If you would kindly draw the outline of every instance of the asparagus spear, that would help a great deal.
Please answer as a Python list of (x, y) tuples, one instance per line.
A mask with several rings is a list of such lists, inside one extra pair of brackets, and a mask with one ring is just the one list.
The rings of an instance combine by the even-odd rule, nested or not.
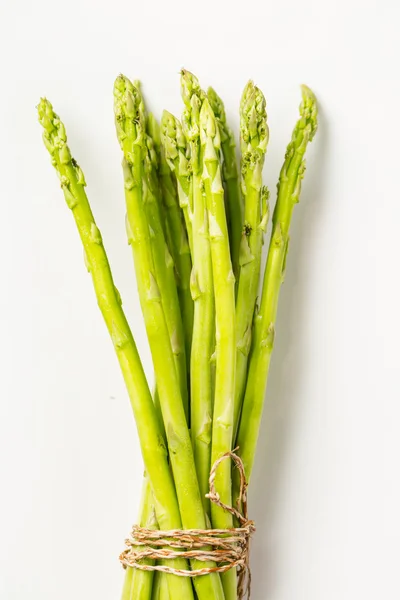
[[(232, 444), (234, 405), (235, 373), (235, 281), (232, 266), (221, 173), (221, 166), (219, 158), (220, 144), (219, 130), (209, 102), (206, 98), (202, 104), (200, 115), (200, 130), (203, 165), (203, 178), (207, 205), (214, 285), (216, 324), (216, 356), (215, 389), (212, 434), (212, 464), (227, 452), (231, 450)], [(226, 460), (220, 466), (216, 475), (215, 482), (221, 501), (229, 506), (232, 502), (231, 487), (231, 464)], [(212, 527), (219, 529), (229, 529), (233, 527), (232, 515), (218, 506), (211, 504)], [(237, 599), (237, 582), (235, 570), (231, 570), (221, 575), (226, 599)]]
[(190, 359), (193, 325), (194, 308), (190, 290), (190, 276), (192, 265), (186, 229), (183, 219), (178, 199), (175, 174), (171, 171), (165, 156), (165, 147), (160, 142), (160, 132), (158, 124), (153, 115), (148, 116), (148, 128), (159, 156), (159, 177), (165, 220), (167, 242), (175, 265), (176, 281), (184, 330), (187, 369), (189, 376), (190, 368)]
[[(160, 276), (160, 291), (168, 327), (173, 343), (173, 348), (178, 376), (180, 380), (182, 396), (184, 402), (186, 415), (188, 415), (188, 406), (185, 356), (181, 349), (183, 338), (181, 315), (178, 304), (173, 273), (173, 262), (169, 254), (169, 249), (163, 240), (166, 229), (161, 213), (162, 209), (161, 200), (161, 190), (159, 190), (157, 173), (158, 169), (160, 140), (158, 125), (153, 116), (149, 115), (147, 119), (148, 136), (146, 138), (147, 152), (144, 164), (145, 168), (147, 184), (145, 188), (147, 192), (146, 212), (150, 228), (155, 241), (153, 248), (153, 256), (156, 267), (156, 271)], [(152, 598), (153, 573), (139, 570), (134, 570), (127, 598)], [(146, 489), (146, 495), (143, 502), (140, 522), (140, 526), (146, 526), (146, 515), (152, 511), (154, 503), (150, 489)], [(157, 386), (155, 388), (153, 397), (157, 412), (160, 416), (160, 423), (165, 439), (165, 432)], [(159, 572), (158, 580), (163, 582), (163, 589), (168, 589), (168, 582), (165, 574)], [(135, 85), (141, 85), (137, 81)], [(144, 107), (140, 107), (143, 112)]]
[[(123, 592), (121, 600), (151, 600), (152, 594), (154, 575), (154, 571), (145, 571), (137, 569), (128, 568), (126, 574)], [(143, 484), (141, 505), (140, 510), (140, 518), (139, 525), (147, 529), (158, 529), (158, 525), (156, 517), (153, 497), (150, 483), (146, 475)], [(154, 560), (144, 559), (142, 563), (150, 565), (154, 564)], [(165, 579), (165, 584), (168, 585), (165, 574), (163, 575)]]
[[(93, 282), (98, 303), (113, 343), (129, 395), (136, 422), (144, 463), (156, 504), (157, 519), (160, 527), (167, 529), (180, 528), (182, 525), (174, 483), (167, 459), (167, 452), (150, 392), (132, 334), (123, 311), (119, 294), (115, 287), (101, 235), (93, 216), (85, 190), (85, 179), (82, 171), (75, 160), (71, 156), (67, 143), (65, 127), (53, 110), (52, 105), (43, 98), (38, 106), (39, 120), (44, 129), (43, 138), (45, 145), (51, 156), (53, 165), (58, 173), (66, 201), (73, 214), (85, 253), (85, 260)], [(191, 583), (181, 578), (169, 576), (169, 584), (172, 597), (193, 598)], [(186, 568), (186, 561), (178, 559), (174, 564), (176, 568)]]
[[(131, 568), (127, 568), (126, 570), (121, 600), (130, 600), (131, 596), (132, 583), (133, 573), (134, 570)], [(153, 584), (151, 581), (151, 585), (153, 586)]]
[(212, 420), (212, 375), (210, 362), (214, 352), (215, 338), (213, 279), (206, 201), (203, 187), (200, 139), (200, 108), (205, 96), (201, 90), (197, 79), (187, 71), (183, 71), (181, 79), (182, 93), (186, 108), (184, 115), (184, 131), (190, 148), (193, 183), (193, 249), (192, 253), (193, 265), (191, 286), (194, 303), (194, 323), (191, 360), (191, 430), (195, 461), (201, 496), (205, 511), (210, 515), (210, 507), (206, 495), (209, 490), (209, 476), (211, 465), (211, 442)]
[[(204, 529), (206, 525), (205, 517), (198, 487), (191, 443), (183, 406), (178, 379), (176, 374), (169, 334), (161, 301), (152, 252), (150, 234), (143, 203), (143, 186), (145, 182), (143, 163), (145, 156), (145, 121), (140, 93), (127, 78), (121, 75), (117, 79), (114, 86), (116, 125), (118, 138), (124, 155), (123, 164), (127, 210), (128, 236), (132, 246), (141, 304), (154, 365), (161, 407), (167, 438), (171, 464), (176, 486), (183, 527)], [(199, 600), (223, 600), (223, 592), (219, 576), (214, 573), (206, 577), (197, 577), (194, 582)], [(191, 562), (194, 569), (207, 565), (212, 567), (214, 563), (203, 563), (196, 560)], [(169, 585), (170, 596), (174, 598), (186, 597), (175, 594)]]
[(181, 123), (172, 114), (165, 110), (163, 113), (161, 123), (161, 136), (163, 145), (165, 149), (165, 154), (166, 160), (171, 170), (175, 173), (177, 184), (179, 203), (184, 215), (189, 245), (192, 254), (193, 254), (192, 229), (193, 210), (192, 201), (192, 178), (191, 163), (188, 156), (188, 149)]
[[(161, 146), (160, 130), (159, 126), (153, 114), (146, 114), (145, 109), (145, 104), (143, 104), (143, 110), (146, 115), (146, 137), (147, 153), (146, 158), (150, 165), (148, 176), (158, 207), (160, 215), (164, 238), (168, 247), (168, 252), (172, 255), (170, 247), (167, 238), (167, 228), (165, 218), (161, 184), (159, 177), (160, 161), (160, 144)], [(139, 83), (135, 81), (133, 85), (140, 91)], [(143, 96), (141, 97), (144, 103)]]
[[(153, 142), (153, 138), (146, 134), (146, 142), (147, 150), (144, 161), (143, 196), (143, 201), (151, 238), (152, 250), (156, 276), (160, 292), (162, 304), (171, 341), (175, 362), (187, 422), (189, 417), (186, 359), (183, 328), (174, 272), (174, 263), (164, 236), (166, 229), (165, 221), (161, 217), (161, 192), (158, 180), (158, 162)], [(159, 577), (160, 592), (165, 591), (166, 575), (161, 573)], [(133, 581), (132, 590), (132, 600), (140, 590), (135, 587), (135, 581)], [(161, 403), (157, 387), (154, 396), (157, 403)], [(157, 132), (153, 126), (153, 134)]]
[(164, 236), (164, 229), (160, 213), (161, 192), (158, 186), (157, 165), (157, 159), (152, 138), (147, 134), (145, 138), (147, 150), (143, 163), (143, 206), (149, 228), (156, 279), (160, 294), (162, 307), (169, 334), (171, 346), (173, 352), (175, 365), (180, 387), (181, 396), (187, 421), (189, 416), (186, 359), (185, 345), (182, 320), (174, 272), (174, 263)]
[(245, 212), (243, 233), (241, 241), (240, 266), (241, 266), (237, 292), (236, 311), (236, 370), (234, 426), (234, 436), (236, 435), (246, 382), (248, 356), (251, 346), (252, 324), (258, 289), (260, 273), (263, 236), (268, 220), (268, 189), (262, 186), (262, 173), (269, 135), (268, 131), (265, 99), (261, 91), (250, 80), (243, 92), (240, 108), (241, 154), (241, 179), (242, 189), (245, 201)]
[(226, 215), (229, 234), (232, 264), (236, 281), (238, 281), (239, 275), (239, 255), (243, 226), (243, 218), (244, 208), (239, 186), (237, 162), (235, 147), (235, 141), (233, 133), (227, 124), (224, 104), (221, 99), (213, 88), (209, 87), (207, 93), (208, 98), (218, 124), (223, 158), (223, 166), (222, 171), (226, 197)]
[[(288, 146), (278, 185), (278, 196), (273, 216), (273, 226), (265, 272), (260, 310), (255, 318), (253, 339), (246, 390), (237, 441), (248, 480), (251, 475), (261, 419), (270, 361), (274, 341), (276, 316), (280, 289), (284, 278), (289, 240), (289, 232), (293, 208), (299, 200), (301, 188), (301, 181), (304, 176), (305, 166), (304, 156), (308, 142), (312, 141), (317, 129), (317, 108), (315, 96), (307, 86), (302, 86), (302, 101), (300, 107), (300, 117), (294, 129), (291, 141)], [(238, 482), (235, 476), (235, 498), (238, 491)]]
[[(156, 572), (154, 580), (153, 590), (151, 600), (170, 600), (170, 596), (169, 593), (166, 579), (163, 572)], [(134, 600), (134, 598), (131, 599)]]

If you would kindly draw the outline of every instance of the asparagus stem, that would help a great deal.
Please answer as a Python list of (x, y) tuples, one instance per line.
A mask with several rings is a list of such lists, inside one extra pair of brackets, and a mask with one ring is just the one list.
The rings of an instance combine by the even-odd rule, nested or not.
[(164, 111), (162, 116), (161, 125), (161, 136), (163, 145), (165, 149), (165, 158), (171, 170), (175, 173), (177, 184), (179, 203), (184, 215), (189, 245), (192, 254), (193, 254), (192, 227), (193, 212), (191, 163), (188, 156), (188, 149), (181, 123), (168, 111)]
[[(145, 183), (143, 163), (145, 155), (145, 122), (140, 94), (128, 79), (121, 75), (117, 78), (114, 89), (117, 134), (124, 154), (123, 166), (127, 209), (128, 235), (132, 246), (141, 304), (154, 365), (161, 407), (168, 443), (171, 464), (176, 486), (183, 527), (204, 529), (206, 525), (205, 517), (198, 487), (191, 443), (183, 406), (178, 378), (175, 370), (170, 338), (161, 301), (160, 294), (151, 247), (151, 238), (144, 208), (142, 188)], [(199, 600), (223, 600), (223, 592), (219, 576), (214, 573), (206, 577), (197, 577), (194, 583)], [(191, 582), (184, 578), (178, 578), (183, 580), (187, 586), (188, 598), (192, 597)], [(185, 597), (184, 593), (179, 595), (168, 585), (171, 598)], [(195, 569), (212, 563), (202, 563), (193, 559), (192, 564)]]
[[(154, 154), (159, 146), (159, 133), (155, 121), (152, 117), (147, 119), (150, 141), (146, 136), (147, 148), (147, 153), (146, 157), (149, 164), (147, 175), (148, 182), (146, 189), (152, 188), (154, 191), (151, 201), (155, 201), (157, 183), (153, 168), (156, 169), (158, 165), (158, 161)], [(153, 573), (138, 570), (134, 570), (134, 574), (131, 578), (131, 587), (129, 591), (129, 598), (136, 600), (136, 598), (143, 598), (143, 600), (150, 600), (152, 595), (153, 581)], [(173, 335), (175, 320), (174, 310), (180, 315), (173, 302), (167, 302), (170, 297), (174, 298), (173, 282), (168, 281), (168, 272), (163, 274), (167, 289), (164, 288), (164, 294), (161, 292), (163, 305), (168, 305), (172, 310), (168, 313), (170, 317), (169, 326), (169, 331), (171, 336)], [(164, 439), (166, 440), (165, 428), (163, 422), (157, 385), (155, 385), (153, 397), (156, 410), (159, 420)], [(147, 494), (141, 508), (140, 524), (146, 521), (146, 513), (154, 504), (152, 496), (146, 489)], [(152, 249), (155, 263), (163, 270), (162, 236), (157, 240), (161, 243)], [(156, 222), (151, 229), (154, 233), (156, 228), (162, 226), (159, 222), (157, 211), (153, 207), (153, 211), (147, 211), (151, 214), (153, 212)], [(181, 373), (181, 365), (179, 353), (175, 355), (175, 360), (178, 376), (179, 377)], [(187, 397), (187, 387), (184, 381), (181, 386), (182, 394), (182, 398)], [(168, 250), (165, 251), (165, 265), (167, 269), (171, 266), (171, 261), (167, 260), (168, 256)], [(169, 587), (165, 574), (162, 574), (165, 587)], [(127, 580), (130, 569), (128, 567), (126, 578)], [(149, 224), (152, 218), (148, 213)], [(170, 295), (168, 286), (172, 287)], [(148, 564), (154, 564), (153, 560)], [(153, 148), (151, 141), (155, 144)], [(137, 81), (136, 85), (141, 85)], [(161, 210), (161, 206), (157, 207)]]
[[(48, 101), (43, 98), (38, 106), (39, 120), (44, 129), (43, 136), (44, 142), (51, 156), (53, 165), (58, 173), (66, 201), (73, 214), (85, 253), (85, 260), (92, 279), (98, 303), (114, 346), (130, 399), (136, 422), (144, 463), (155, 501), (157, 518), (160, 528), (171, 529), (182, 526), (175, 488), (167, 458), (167, 452), (150, 392), (133, 337), (121, 305), (121, 300), (114, 283), (100, 232), (96, 225), (85, 191), (85, 181), (83, 173), (77, 163), (71, 156), (67, 143), (65, 128)], [(168, 582), (172, 597), (193, 598), (191, 585), (183, 578), (169, 576)], [(175, 568), (186, 568), (186, 561), (181, 559), (174, 561)]]
[(121, 597), (121, 600), (130, 600), (131, 596), (131, 588), (132, 584), (133, 572), (134, 570), (131, 568), (127, 568), (125, 574), (123, 589)]
[(213, 88), (209, 87), (207, 93), (208, 98), (218, 124), (223, 158), (222, 172), (226, 198), (226, 216), (229, 234), (232, 264), (236, 282), (238, 282), (240, 269), (239, 258), (240, 248), (244, 218), (244, 207), (239, 185), (237, 161), (234, 135), (227, 123), (225, 109), (224, 105), (221, 99)]
[(165, 575), (166, 574), (159, 572), (155, 573), (153, 589), (151, 600), (170, 600), (170, 596)]
[(187, 421), (189, 416), (186, 358), (184, 337), (182, 320), (174, 272), (174, 263), (164, 236), (164, 229), (160, 213), (161, 203), (160, 191), (158, 187), (157, 160), (153, 145), (152, 138), (146, 135), (147, 150), (143, 163), (144, 167), (143, 188), (143, 202), (145, 215), (147, 219), (150, 234), (153, 262), (154, 260), (155, 275), (161, 298), (161, 302), (169, 334), (177, 374), (179, 382), (182, 401)]
[[(126, 570), (125, 580), (123, 589), (122, 600), (150, 600), (152, 596), (152, 591), (154, 584), (153, 572), (149, 571), (144, 571), (128, 567)], [(145, 474), (142, 486), (142, 498), (139, 513), (139, 525), (148, 529), (158, 529), (158, 524), (155, 517), (155, 504), (148, 478)], [(157, 389), (156, 385), (153, 396), (154, 405), (165, 445), (166, 443), (166, 436)], [(167, 576), (163, 573), (158, 574), (164, 578), (166, 587), (168, 588)], [(146, 560), (146, 564), (154, 564), (154, 561)]]
[(209, 490), (209, 476), (211, 465), (212, 399), (212, 383), (211, 360), (214, 350), (215, 334), (213, 281), (212, 264), (207, 211), (202, 175), (200, 136), (200, 107), (204, 97), (197, 80), (190, 72), (183, 71), (181, 81), (186, 107), (184, 117), (184, 131), (189, 143), (193, 176), (193, 249), (192, 253), (193, 263), (191, 286), (194, 303), (194, 323), (191, 360), (191, 430), (195, 461), (201, 496), (206, 513), (210, 516), (210, 505), (206, 495)]
[(236, 436), (241, 406), (243, 399), (246, 383), (248, 356), (251, 345), (252, 325), (259, 283), (263, 237), (268, 218), (268, 189), (262, 186), (262, 174), (269, 134), (268, 130), (265, 99), (261, 91), (250, 81), (245, 88), (242, 97), (240, 109), (241, 139), (241, 179), (243, 195), (245, 200), (245, 213), (243, 233), (241, 243), (240, 264), (241, 268), (238, 285), (236, 305), (236, 370), (234, 425), (234, 437)]
[[(279, 292), (284, 278), (289, 240), (289, 232), (293, 208), (299, 200), (301, 188), (301, 181), (304, 176), (305, 167), (304, 156), (308, 142), (312, 140), (317, 128), (317, 109), (315, 95), (304, 85), (302, 91), (302, 102), (300, 106), (300, 117), (294, 129), (291, 141), (288, 146), (278, 185), (278, 196), (273, 216), (273, 226), (264, 278), (260, 310), (254, 321), (254, 333), (246, 388), (240, 425), (237, 439), (247, 478), (251, 477), (263, 406), (271, 355), (273, 349)], [(235, 498), (238, 492), (238, 481), (235, 476), (234, 481)]]
[[(183, 334), (182, 329), (181, 314), (178, 306), (173, 272), (171, 273), (173, 266), (168, 248), (163, 242), (165, 229), (164, 222), (159, 213), (162, 209), (160, 194), (157, 188), (157, 174), (160, 146), (159, 127), (153, 115), (149, 115), (147, 121), (148, 136), (146, 140), (148, 148), (145, 164), (148, 183), (146, 187), (148, 204), (145, 204), (148, 221), (155, 242), (152, 248), (154, 261), (156, 266), (156, 272), (160, 282), (160, 291), (169, 332), (174, 344), (173, 349), (175, 357), (175, 363), (181, 387), (181, 391), (184, 402), (186, 416), (188, 417), (188, 402), (186, 372), (186, 362), (184, 354), (180, 350)], [(149, 600), (152, 594), (153, 573), (135, 570), (130, 592), (132, 599), (145, 597)], [(154, 389), (154, 401), (157, 411), (160, 415), (160, 424), (165, 438), (165, 429), (161, 414), (160, 400), (157, 387)], [(159, 573), (158, 579), (162, 584), (162, 590), (168, 589), (168, 583), (165, 574)], [(153, 504), (151, 493), (146, 500), (149, 506)], [(146, 511), (146, 505), (142, 506)], [(154, 202), (158, 202), (157, 207)]]
[(174, 262), (177, 287), (184, 331), (187, 370), (189, 378), (190, 370), (190, 360), (193, 325), (194, 308), (190, 290), (190, 277), (192, 265), (186, 229), (183, 219), (178, 199), (175, 174), (171, 170), (166, 160), (164, 144), (159, 144), (159, 126), (152, 114), (148, 116), (149, 129), (159, 155), (159, 178), (161, 190), (163, 212), (165, 216), (166, 236), (168, 246)]
[[(124, 597), (124, 592), (121, 600), (150, 600), (152, 596), (154, 573), (153, 571), (144, 571), (137, 569), (127, 568), (124, 590), (129, 581), (131, 585), (129, 591), (129, 596)], [(146, 475), (143, 483), (139, 525), (147, 529), (158, 529), (158, 525), (156, 517), (154, 503), (150, 484)], [(154, 560), (144, 559), (144, 563), (150, 565), (154, 564)], [(132, 572), (130, 576), (129, 572)]]
[[(212, 434), (212, 451), (211, 460), (212, 464), (232, 448), (236, 354), (235, 331), (235, 279), (232, 268), (224, 200), (224, 192), (221, 175), (221, 166), (219, 158), (220, 144), (219, 129), (208, 99), (202, 102), (200, 114), (200, 133), (204, 168), (203, 177), (207, 205), (214, 286), (216, 325), (216, 360), (215, 389)], [(229, 506), (232, 502), (231, 481), (231, 466), (228, 460), (220, 464), (215, 478), (215, 482), (221, 501)], [(233, 527), (232, 515), (215, 504), (211, 504), (211, 514), (213, 527), (219, 529), (228, 529)], [(237, 580), (235, 571), (231, 570), (221, 575), (226, 599), (237, 599)]]
[(190, 359), (193, 331), (194, 309), (194, 305), (190, 289), (190, 279), (192, 267), (192, 263), (186, 228), (182, 217), (182, 213), (178, 201), (176, 187), (173, 173), (171, 173), (165, 158), (164, 150), (162, 147), (161, 154), (160, 176), (166, 215), (167, 235), (173, 256), (176, 269), (177, 284), (184, 328), (186, 353), (188, 369), (188, 375), (190, 372)]

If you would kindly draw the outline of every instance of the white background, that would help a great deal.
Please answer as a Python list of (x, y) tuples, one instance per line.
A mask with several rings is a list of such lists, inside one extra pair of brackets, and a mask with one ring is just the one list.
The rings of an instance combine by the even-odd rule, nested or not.
[(251, 515), (258, 524), (252, 555), (255, 600), (395, 600), (400, 597), (399, 560), (400, 534), (399, 231), (400, 213), (399, 180), (399, 9), (396, 0), (278, 1), (221, 2), (68, 0), (1, 2), (0, 29), (1, 80), (0, 115), (1, 373), (0, 428), (0, 599), (5, 600), (107, 600), (119, 598), (123, 576), (117, 560), (125, 536), (136, 517), (142, 469), (136, 433), (124, 385), (84, 267), (79, 239), (42, 142), (35, 107), (41, 94), (48, 96), (66, 123), (73, 152), (85, 170), (90, 198), (149, 377), (151, 368), (136, 292), (130, 253), (125, 240), (120, 152), (114, 132), (112, 86), (118, 72), (141, 79), (149, 106), (159, 116), (163, 107), (180, 114), (179, 70), (182, 65), (196, 73), (204, 86), (213, 84), (225, 100), (230, 121), (237, 123), (238, 100), (247, 78), (253, 78), (266, 94), (271, 135), (264, 177), (274, 197), (278, 173), (297, 113), (300, 83), (305, 82), (315, 90), (320, 102), (320, 130), (308, 153), (308, 165), (301, 202), (296, 211), (286, 280), (280, 303), (277, 336), (264, 421), (250, 497)]

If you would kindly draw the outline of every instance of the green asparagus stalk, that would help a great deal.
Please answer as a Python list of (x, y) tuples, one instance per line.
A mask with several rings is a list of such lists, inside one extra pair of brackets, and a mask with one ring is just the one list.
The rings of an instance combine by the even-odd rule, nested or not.
[(159, 155), (159, 178), (165, 219), (167, 244), (171, 252), (175, 267), (176, 281), (183, 324), (188, 375), (190, 371), (190, 360), (193, 326), (194, 308), (190, 290), (190, 277), (192, 265), (186, 229), (179, 204), (175, 175), (171, 170), (166, 160), (165, 153), (165, 146), (161, 144), (159, 126), (153, 115), (148, 116), (148, 129)]
[[(317, 107), (315, 97), (309, 88), (302, 86), (302, 102), (300, 106), (300, 117), (294, 129), (291, 141), (288, 146), (278, 185), (278, 196), (273, 216), (273, 225), (264, 278), (262, 295), (259, 313), (255, 316), (254, 333), (246, 389), (237, 441), (247, 478), (251, 477), (262, 413), (271, 355), (273, 348), (275, 332), (275, 325), (280, 288), (284, 278), (289, 240), (289, 232), (293, 208), (299, 200), (302, 180), (304, 176), (305, 166), (304, 156), (308, 142), (312, 141), (317, 128)], [(235, 498), (238, 491), (238, 482), (235, 477)]]
[(134, 570), (131, 568), (127, 568), (126, 570), (121, 600), (130, 600), (131, 596), (132, 582), (133, 574)]
[(245, 88), (242, 97), (240, 108), (241, 154), (241, 182), (245, 205), (244, 227), (241, 241), (240, 264), (240, 273), (237, 292), (236, 309), (236, 370), (234, 425), (234, 436), (236, 435), (246, 382), (248, 357), (251, 345), (252, 325), (259, 283), (263, 237), (267, 224), (268, 216), (268, 189), (262, 186), (262, 173), (269, 135), (267, 123), (266, 104), (265, 99), (261, 91), (250, 81)]
[(187, 421), (189, 417), (186, 359), (185, 344), (182, 320), (174, 272), (174, 263), (164, 236), (164, 229), (160, 213), (161, 191), (158, 186), (157, 159), (152, 138), (146, 134), (146, 145), (147, 149), (143, 163), (143, 203), (145, 215), (149, 227), (151, 246), (155, 271), (155, 275), (161, 298), (161, 302), (170, 338), (171, 347), (173, 352), (175, 365), (180, 387), (181, 396)]
[[(222, 181), (221, 166), (219, 158), (221, 140), (219, 136), (219, 129), (208, 99), (202, 101), (200, 117), (201, 156), (204, 164), (203, 179), (207, 205), (214, 286), (216, 325), (216, 362), (214, 406), (212, 432), (212, 451), (211, 460), (212, 464), (232, 448), (236, 355), (235, 320), (235, 279), (232, 267)], [(215, 479), (215, 484), (222, 503), (232, 506), (231, 479), (231, 466), (228, 460), (220, 464)], [(215, 504), (211, 504), (212, 527), (219, 529), (229, 529), (233, 527), (232, 515)], [(235, 600), (237, 596), (237, 582), (236, 573), (233, 569), (222, 574), (222, 579), (226, 600)]]
[[(53, 165), (58, 173), (66, 201), (73, 214), (85, 253), (85, 261), (91, 276), (99, 306), (114, 346), (130, 399), (136, 422), (144, 462), (155, 502), (157, 518), (160, 527), (167, 529), (181, 528), (182, 524), (174, 483), (169, 467), (166, 449), (155, 408), (133, 337), (121, 305), (121, 299), (114, 283), (100, 232), (95, 222), (85, 190), (85, 179), (82, 171), (71, 155), (67, 142), (65, 127), (53, 110), (52, 105), (46, 99), (42, 99), (38, 107), (39, 120), (44, 129), (43, 138), (45, 145), (51, 156)], [(172, 597), (193, 598), (191, 583), (181, 577), (169, 576), (168, 583)], [(186, 568), (186, 560), (177, 560), (173, 562), (175, 568)]]
[[(174, 357), (186, 419), (188, 421), (189, 413), (186, 360), (182, 319), (177, 292), (174, 271), (174, 263), (164, 236), (165, 224), (161, 217), (161, 191), (158, 187), (158, 177), (157, 173), (158, 162), (152, 136), (146, 135), (146, 142), (147, 150), (143, 164), (144, 177), (142, 181), (143, 185), (143, 202), (150, 233), (152, 250), (156, 276), (159, 287), (163, 309), (171, 341), (171, 345)], [(165, 589), (166, 575), (161, 573), (158, 581), (163, 582), (161, 590)], [(133, 581), (132, 590), (132, 600), (139, 591), (135, 586), (135, 581)], [(161, 403), (157, 386), (154, 395), (156, 403)]]
[(192, 186), (192, 175), (191, 164), (188, 154), (188, 148), (181, 124), (170, 112), (164, 111), (162, 116), (161, 125), (161, 135), (162, 141), (165, 151), (166, 160), (171, 170), (175, 173), (177, 184), (179, 203), (184, 215), (189, 245), (192, 255), (193, 253), (192, 229), (193, 211)]
[(154, 579), (153, 590), (151, 600), (170, 600), (170, 597), (166, 577), (165, 579), (164, 573), (156, 572)]
[(211, 465), (211, 448), (213, 389), (212, 380), (211, 361), (215, 345), (214, 301), (212, 263), (206, 202), (202, 177), (202, 170), (200, 138), (200, 107), (205, 97), (196, 78), (187, 71), (183, 71), (181, 79), (182, 90), (186, 108), (184, 115), (184, 131), (190, 147), (193, 184), (193, 248), (192, 253), (193, 265), (191, 287), (194, 304), (194, 322), (191, 361), (191, 430), (195, 461), (201, 496), (206, 513), (210, 515), (210, 507), (206, 495), (209, 490), (209, 476)]
[[(137, 569), (128, 568), (126, 575), (123, 592), (121, 600), (151, 600), (152, 594), (154, 575), (154, 571), (145, 571)], [(155, 512), (155, 508), (150, 483), (146, 476), (143, 483), (141, 506), (140, 507), (140, 518), (139, 525), (147, 529), (158, 529), (158, 525)], [(155, 562), (149, 559), (144, 559), (143, 564), (153, 565)], [(168, 586), (168, 582), (164, 573), (165, 585)]]
[[(153, 188), (157, 188), (156, 173), (158, 177), (160, 188), (157, 194), (158, 207), (167, 244), (166, 256), (168, 268), (170, 263), (168, 252), (171, 252), (175, 271), (175, 276), (184, 331), (185, 348), (187, 371), (189, 376), (190, 362), (191, 340), (193, 324), (193, 303), (190, 292), (190, 282), (191, 260), (186, 231), (177, 197), (176, 186), (174, 186), (170, 169), (166, 162), (161, 142), (159, 125), (153, 114), (150, 113), (147, 118), (147, 132), (154, 145), (154, 151), (150, 148), (148, 155), (151, 162), (151, 179)], [(155, 576), (153, 587), (152, 600), (169, 600), (168, 583), (165, 574), (158, 572)], [(182, 394), (187, 397), (189, 378), (186, 387), (181, 383)], [(156, 388), (154, 397), (156, 403), (159, 407), (159, 396)], [(135, 594), (137, 586), (133, 585), (131, 594)], [(151, 497), (148, 502), (153, 502)], [(136, 597), (132, 595), (132, 600)]]
[[(160, 132), (160, 128), (153, 114), (147, 114), (145, 110), (145, 104), (143, 104), (143, 110), (146, 115), (146, 143), (148, 147), (147, 157), (150, 164), (150, 177), (151, 185), (154, 190), (154, 194), (156, 198), (160, 215), (164, 238), (168, 246), (168, 252), (172, 255), (170, 247), (168, 243), (163, 201), (161, 183), (159, 176), (160, 162), (160, 147), (161, 143)], [(139, 82), (134, 82), (133, 85), (140, 91)], [(150, 138), (150, 147), (148, 142)]]
[[(178, 378), (175, 370), (170, 338), (161, 301), (159, 285), (157, 279), (151, 247), (152, 243), (143, 202), (143, 187), (145, 183), (144, 162), (146, 149), (145, 122), (140, 94), (128, 79), (121, 75), (116, 80), (114, 90), (117, 135), (124, 155), (123, 164), (127, 210), (128, 237), (132, 246), (140, 299), (155, 370), (161, 407), (167, 438), (171, 465), (175, 481), (183, 527), (204, 529), (206, 525), (205, 517), (198, 487), (191, 443), (183, 406)], [(199, 600), (224, 600), (223, 592), (219, 576), (214, 573), (206, 577), (197, 577), (194, 582)], [(193, 569), (213, 565), (213, 563), (203, 563), (193, 559), (192, 563)], [(169, 584), (169, 591), (172, 598), (186, 598), (185, 594), (174, 593)], [(181, 578), (191, 588), (186, 591), (190, 599), (192, 589), (189, 579)]]
[[(169, 277), (169, 269), (171, 265), (168, 248), (166, 248), (164, 257), (162, 251), (162, 236), (157, 236), (158, 245), (153, 247), (154, 262), (161, 268), (164, 285), (164, 293), (162, 297), (163, 305), (167, 304), (166, 314), (170, 316), (169, 327), (170, 335), (174, 330), (175, 324), (178, 333), (175, 338), (179, 343), (180, 323), (180, 316), (179, 309), (174, 303), (175, 297), (174, 286)], [(149, 571), (134, 570), (133, 576), (129, 574), (132, 569), (128, 568), (122, 598), (124, 600), (126, 595), (127, 600), (141, 598), (150, 600), (152, 596), (153, 580), (153, 572)], [(147, 120), (150, 139), (146, 138), (148, 149), (146, 157), (149, 168), (147, 173), (149, 181), (146, 189), (154, 189), (153, 193), (149, 200), (154, 203), (158, 197), (156, 169), (158, 168), (158, 159), (155, 155), (159, 147), (159, 133), (154, 118), (149, 116)], [(140, 525), (149, 528), (146, 524), (148, 514), (154, 513), (154, 502), (149, 486), (145, 487), (140, 516)], [(164, 438), (166, 439), (164, 424), (162, 418), (158, 391), (156, 385), (153, 396), (154, 402), (159, 419)], [(162, 226), (159, 221), (157, 209), (153, 206), (147, 210), (150, 214), (149, 219), (153, 218), (156, 222), (152, 227), (153, 233)], [(175, 362), (179, 378), (184, 373), (185, 363), (182, 363), (183, 358), (179, 352), (175, 352)], [(181, 384), (182, 397), (187, 399), (187, 386), (185, 380)], [(158, 573), (163, 582), (163, 588), (168, 589), (168, 582), (165, 574)], [(164, 271), (163, 258), (165, 258), (166, 273)], [(179, 349), (179, 344), (175, 343), (175, 350)], [(154, 564), (154, 561), (145, 561), (150, 564)]]
[(209, 87), (207, 93), (208, 98), (218, 124), (221, 141), (221, 147), (223, 158), (223, 165), (222, 172), (226, 198), (226, 215), (229, 234), (232, 264), (236, 282), (238, 282), (240, 266), (239, 263), (239, 256), (244, 218), (244, 208), (239, 185), (237, 161), (234, 135), (227, 123), (225, 109), (224, 105), (221, 99), (213, 88)]

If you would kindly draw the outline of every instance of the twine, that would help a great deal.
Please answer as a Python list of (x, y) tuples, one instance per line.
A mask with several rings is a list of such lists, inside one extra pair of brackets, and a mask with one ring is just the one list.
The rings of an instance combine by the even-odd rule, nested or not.
[[(207, 575), (214, 573), (223, 573), (231, 569), (236, 568), (238, 572), (238, 599), (250, 598), (251, 578), (249, 563), (249, 548), (251, 535), (255, 532), (254, 522), (248, 519), (247, 508), (247, 484), (242, 459), (236, 454), (237, 448), (232, 451), (227, 452), (215, 462), (210, 472), (209, 483), (209, 492), (206, 497), (217, 506), (230, 513), (239, 522), (239, 527), (228, 529), (179, 529), (166, 531), (147, 529), (134, 525), (129, 537), (125, 542), (126, 548), (121, 554), (119, 558), (124, 568), (130, 567), (146, 571), (158, 571), (183, 577), (195, 577)], [(240, 478), (240, 489), (237, 501), (238, 509), (224, 504), (215, 488), (215, 478), (218, 467), (226, 459), (233, 460), (239, 472)], [(207, 567), (190, 570), (186, 569), (178, 569), (161, 564), (150, 565), (142, 563), (143, 559), (158, 561), (178, 559), (189, 559), (204, 562), (212, 561), (217, 564), (212, 567)]]

